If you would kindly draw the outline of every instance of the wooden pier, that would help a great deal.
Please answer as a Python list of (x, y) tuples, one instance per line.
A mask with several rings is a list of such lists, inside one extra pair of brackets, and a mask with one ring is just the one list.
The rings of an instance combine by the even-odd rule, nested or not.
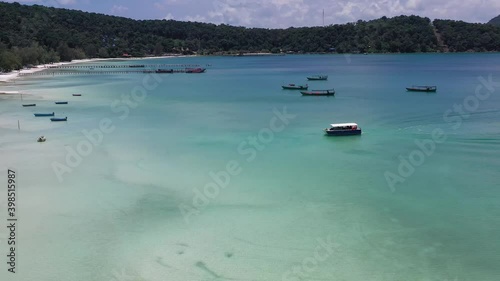
[[(150, 68), (155, 69), (166, 68), (170, 69), (175, 68), (195, 68), (202, 67), (198, 64), (146, 64), (148, 65), (142, 64), (135, 64), (133, 65), (66, 65), (52, 66), (48, 66), (45, 68), (54, 69), (105, 69), (128, 68)], [(209, 66), (211, 65), (206, 65)]]
[[(45, 70), (31, 73), (19, 73), (19, 76), (44, 76), (67, 75), (112, 75), (135, 74), (166, 74), (187, 73), (190, 68), (173, 68), (174, 65), (154, 65), (154, 68), (147, 68), (144, 66), (145, 69), (139, 70), (125, 70), (125, 68), (134, 69), (141, 68), (143, 67), (133, 67), (113, 66), (105, 65), (107, 66), (97, 67), (100, 70), (92, 70), (97, 66), (89, 67), (91, 66), (74, 67), (76, 66), (66, 68), (65, 66), (51, 67)], [(167, 67), (169, 68), (161, 68), (158, 66)], [(175, 65), (178, 67), (180, 65)]]

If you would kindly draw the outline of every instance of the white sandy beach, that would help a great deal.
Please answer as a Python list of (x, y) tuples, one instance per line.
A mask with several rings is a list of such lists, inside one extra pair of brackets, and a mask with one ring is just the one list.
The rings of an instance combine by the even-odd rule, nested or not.
[(70, 62), (64, 62), (49, 64), (45, 64), (34, 66), (33, 68), (18, 70), (13, 71), (9, 73), (1, 74), (0, 75), (0, 82), (8, 82), (19, 77), (19, 74), (24, 73), (33, 73), (45, 70), (50, 67), (53, 66), (58, 66), (71, 64), (82, 63), (90, 62), (94, 61), (109, 60), (107, 59), (85, 59), (83, 60), (74, 60)]

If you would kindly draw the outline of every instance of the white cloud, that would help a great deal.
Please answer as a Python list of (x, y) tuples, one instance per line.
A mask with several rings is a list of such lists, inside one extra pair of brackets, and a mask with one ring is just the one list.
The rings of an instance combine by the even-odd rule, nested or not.
[(122, 14), (127, 11), (129, 10), (129, 8), (121, 5), (113, 5), (113, 7), (111, 9), (111, 13), (114, 14)]
[(212, 2), (212, 7), (206, 12), (198, 14), (205, 17), (212, 22), (257, 27), (280, 27), (285, 28), (291, 26), (318, 26), (323, 24), (322, 11), (325, 10), (325, 24), (333, 24), (351, 22), (361, 19), (368, 20), (385, 16), (390, 17), (402, 15), (418, 15), (423, 17), (461, 20), (473, 22), (485, 22), (492, 18), (500, 13), (500, 0), (465, 0), (458, 2), (446, 0), (338, 0), (334, 1), (328, 0), (216, 0)]
[(186, 3), (190, 1), (188, 0), (183, 0), (185, 1), (179, 0), (164, 0), (162, 1), (161, 1), (153, 3), (153, 5), (156, 9), (163, 10), (164, 10), (170, 6), (172, 6), (182, 4), (188, 4)]
[(76, 4), (76, 0), (54, 0), (63, 5), (71, 5)]
[[(130, 14), (128, 7), (134, 11), (133, 18), (162, 18), (166, 14), (166, 18), (173, 18), (187, 20), (203, 21), (215, 23), (222, 23), (241, 26), (256, 27), (281, 28), (307, 26), (321, 26), (323, 19), (322, 15), (323, 9), (325, 14), (325, 24), (334, 24), (374, 19), (384, 16), (390, 17), (402, 15), (417, 15), (432, 18), (463, 20), (469, 22), (485, 22), (500, 14), (500, 0), (464, 0), (460, 1), (440, 0), (159, 0), (145, 1), (141, 4), (136, 0), (122, 0), (120, 5), (114, 5), (111, 12), (115, 14)], [(93, 6), (92, 11), (109, 12), (109, 6), (98, 0), (17, 0), (23, 3), (39, 4), (60, 7), (64, 5), (86, 10)], [(136, 5), (147, 8), (135, 10)], [(16, 0), (0, 0), (12, 2)]]
[(162, 19), (169, 20), (174, 19), (173, 15), (170, 13), (169, 13)]
[(422, 2), (421, 0), (409, 0), (406, 4), (406, 8), (416, 10), (421, 10), (425, 7)]
[(184, 17), (183, 21), (198, 22), (206, 22), (206, 18), (204, 16), (198, 15), (194, 15), (196, 16), (188, 16)]
[(235, 25), (266, 27), (289, 27), (293, 21), (297, 25), (305, 25), (308, 14), (310, 10), (310, 5), (303, 0), (219, 0), (213, 2), (213, 7), (208, 13), (208, 18), (212, 21), (218, 23), (223, 23)]

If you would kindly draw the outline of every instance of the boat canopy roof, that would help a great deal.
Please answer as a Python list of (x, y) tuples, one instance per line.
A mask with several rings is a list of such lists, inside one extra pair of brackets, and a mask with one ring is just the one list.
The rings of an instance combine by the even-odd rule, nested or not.
[(330, 124), (332, 128), (333, 127), (339, 127), (356, 126), (356, 127), (359, 126), (355, 123), (338, 123), (336, 124)]

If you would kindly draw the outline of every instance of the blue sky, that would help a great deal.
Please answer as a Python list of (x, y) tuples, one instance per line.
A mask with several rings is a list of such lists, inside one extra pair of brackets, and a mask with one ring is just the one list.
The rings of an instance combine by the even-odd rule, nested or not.
[(218, 24), (222, 23), (250, 27), (257, 27), (280, 28), (322, 25), (323, 18), (322, 14), (324, 9), (325, 17), (325, 24), (331, 24), (351, 22), (361, 19), (366, 20), (387, 16), (408, 15), (414, 14), (433, 18), (463, 20), (469, 22), (485, 22), (500, 14), (500, 0), (464, 0), (460, 1), (440, 0), (121, 0), (102, 1), (96, 0), (20, 0), (14, 1), (8, 0), (5, 2), (17, 2), (25, 4), (37, 4), (127, 17), (137, 19), (171, 19), (185, 21), (209, 22)]

